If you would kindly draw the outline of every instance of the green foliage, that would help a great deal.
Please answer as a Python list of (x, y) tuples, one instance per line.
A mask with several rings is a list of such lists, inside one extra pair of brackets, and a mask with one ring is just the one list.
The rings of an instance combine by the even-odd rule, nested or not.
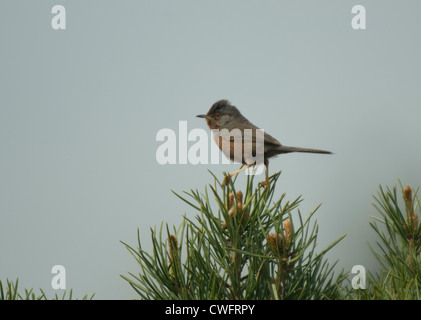
[[(32, 287), (30, 290), (24, 288), (24, 292), (19, 292), (18, 287), (18, 279), (14, 282), (7, 279), (5, 284), (0, 279), (0, 300), (49, 300), (46, 294), (41, 288), (39, 294), (35, 294), (35, 293)], [(73, 300), (72, 292), (72, 288), (67, 297), (65, 290), (61, 296), (55, 294), (51, 300)], [(83, 296), (82, 300), (91, 300), (95, 294), (92, 294), (89, 298), (88, 295)]]
[[(197, 215), (192, 219), (185, 216), (178, 227), (161, 223), (159, 229), (151, 228), (152, 249), (150, 253), (143, 248), (138, 229), (136, 248), (123, 243), (141, 268), (137, 274), (131, 273), (127, 276), (122, 276), (142, 299), (212, 299), (216, 300), (235, 299), (349, 299), (406, 300), (421, 299), (421, 268), (420, 253), (421, 249), (420, 204), (416, 191), (401, 185), (401, 197), (395, 185), (393, 189), (380, 187), (374, 205), (380, 215), (369, 224), (379, 237), (376, 249), (369, 246), (383, 268), (375, 274), (368, 273), (366, 288), (355, 290), (343, 284), (348, 275), (341, 273), (337, 276), (333, 271), (335, 264), (329, 265), (325, 257), (326, 252), (338, 243), (344, 236), (339, 238), (321, 252), (317, 253), (318, 224), (312, 220), (319, 206), (304, 218), (299, 209), (301, 197), (287, 202), (285, 194), (274, 200), (276, 183), (280, 176), (278, 172), (270, 178), (268, 187), (254, 186), (253, 176), (249, 176), (243, 192), (236, 189), (235, 180), (223, 184), (214, 176), (213, 185), (206, 186), (203, 193), (196, 190), (175, 195), (185, 202)], [(48, 300), (46, 293), (40, 289), (38, 294), (32, 289), (18, 290), (18, 279), (14, 282), (6, 279), (6, 283), (0, 280), (0, 300)], [(55, 294), (51, 300), (73, 300), (72, 291), (59, 295)], [(93, 295), (84, 295), (82, 300), (93, 299)]]
[(151, 228), (152, 252), (148, 252), (143, 248), (138, 229), (138, 239), (137, 248), (123, 243), (139, 264), (140, 270), (138, 274), (129, 273), (129, 276), (123, 276), (142, 299), (333, 299), (340, 298), (340, 284), (345, 277), (342, 273), (336, 276), (324, 256), (336, 244), (345, 236), (341, 237), (319, 253), (315, 253), (319, 226), (312, 219), (318, 207), (305, 219), (298, 208), (302, 198), (286, 202), (284, 193), (278, 200), (273, 200), (275, 185), (281, 173), (277, 173), (270, 178), (270, 183), (267, 187), (253, 186), (253, 176), (249, 176), (244, 193), (235, 189), (234, 180), (223, 186), (214, 175), (214, 184), (205, 189), (204, 194), (193, 189), (184, 196), (174, 193), (198, 213), (193, 220), (184, 216), (181, 225), (177, 228), (162, 224), (159, 229)]
[(383, 269), (377, 274), (370, 274), (368, 281), (369, 285), (366, 290), (359, 290), (354, 293), (354, 298), (361, 299), (390, 299), (409, 300), (421, 298), (421, 264), (420, 260), (421, 238), (421, 229), (419, 225), (420, 210), (418, 196), (412, 194), (412, 189), (408, 186), (404, 188), (400, 184), (402, 197), (400, 199), (395, 185), (393, 189), (380, 187), (378, 194), (375, 198), (375, 203), (374, 205), (380, 214), (380, 218), (374, 218), (370, 225), (379, 237), (377, 244), (379, 251), (370, 246), (373, 252), (381, 264)]

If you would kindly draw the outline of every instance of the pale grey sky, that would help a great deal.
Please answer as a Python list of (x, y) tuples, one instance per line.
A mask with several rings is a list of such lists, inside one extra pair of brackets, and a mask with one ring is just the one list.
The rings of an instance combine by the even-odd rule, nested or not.
[[(375, 240), (369, 227), (370, 215), (378, 215), (371, 204), (379, 184), (392, 186), (400, 178), (403, 185), (421, 186), (420, 118), (421, 82), (419, 1), (295, 1), (203, 1), (22, 1), (2, 0), (0, 9), (0, 279), (19, 277), (22, 287), (44, 288), (51, 295), (51, 267), (59, 263), (67, 268), (67, 288), (73, 288), (75, 296), (95, 292), (98, 299), (130, 299), (138, 296), (119, 275), (138, 271), (135, 262), (119, 241), (136, 245), (136, 229), (140, 230), (146, 246), (150, 245), (149, 228), (161, 223), (180, 224), (184, 213), (193, 217), (194, 212), (170, 192), (204, 188), (212, 179), (208, 168), (216, 174), (237, 169), (239, 165), (159, 165), (154, 157), (159, 144), (154, 138), (162, 127), (177, 131), (179, 121), (188, 121), (188, 129), (206, 128), (205, 121), (194, 116), (207, 112), (214, 101), (228, 98), (248, 118), (286, 145), (326, 149), (335, 152), (333, 156), (293, 154), (278, 157), (270, 162), (270, 172), (283, 171), (276, 190), (279, 196), (285, 191), (291, 200), (302, 194), (304, 199), (301, 210), (305, 215), (322, 202), (316, 217), (320, 227), (320, 249), (344, 233), (349, 235), (328, 255), (332, 262), (339, 258), (339, 266), (349, 270), (358, 263), (370, 269), (375, 264), (366, 242)], [(367, 30), (352, 30), (351, 10), (354, 4), (364, 4), (367, 15)], [(67, 30), (53, 30), (51, 9), (56, 3), (66, 7)]]

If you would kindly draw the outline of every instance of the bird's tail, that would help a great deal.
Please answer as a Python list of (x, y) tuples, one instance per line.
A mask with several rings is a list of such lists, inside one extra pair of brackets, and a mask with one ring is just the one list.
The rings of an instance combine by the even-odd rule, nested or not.
[(309, 153), (328, 154), (332, 154), (332, 152), (324, 150), (314, 149), (306, 148), (294, 147), (284, 146), (280, 146), (279, 149), (280, 152), (283, 153), (298, 152)]

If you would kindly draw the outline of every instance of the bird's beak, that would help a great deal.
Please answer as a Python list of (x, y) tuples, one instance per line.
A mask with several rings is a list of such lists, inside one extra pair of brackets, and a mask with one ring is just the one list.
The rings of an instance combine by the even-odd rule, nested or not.
[(202, 118), (206, 118), (209, 116), (205, 115), (197, 115), (197, 117)]

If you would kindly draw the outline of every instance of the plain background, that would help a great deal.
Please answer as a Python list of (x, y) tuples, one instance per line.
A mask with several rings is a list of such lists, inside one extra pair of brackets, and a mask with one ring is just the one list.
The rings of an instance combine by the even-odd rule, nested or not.
[[(189, 129), (206, 128), (205, 121), (194, 116), (206, 112), (215, 101), (222, 98), (229, 99), (248, 118), (286, 145), (326, 149), (335, 152), (334, 156), (289, 154), (270, 161), (270, 173), (283, 170), (276, 191), (279, 196), (285, 192), (290, 201), (303, 194), (301, 210), (304, 215), (323, 203), (315, 217), (319, 225), (319, 250), (346, 232), (346, 238), (328, 254), (329, 262), (339, 260), (338, 267), (350, 272), (353, 265), (362, 264), (370, 271), (375, 271), (376, 264), (367, 244), (377, 241), (368, 224), (377, 213), (372, 204), (379, 185), (392, 186), (399, 183), (416, 187), (421, 184), (420, 40), (420, 1), (278, 1), (203, 1), (80, 1), (23, 1), (1, 0), (0, 10), (0, 280), (19, 278), (21, 288), (40, 288), (53, 295), (51, 267), (57, 263), (66, 267), (67, 289), (73, 288), (74, 297), (96, 292), (96, 299), (133, 299), (137, 295), (119, 275), (139, 272), (135, 262), (120, 241), (135, 245), (138, 227), (146, 248), (150, 247), (150, 228), (165, 222), (178, 225), (184, 213), (193, 218), (195, 213), (169, 191), (202, 190), (213, 181), (208, 169), (221, 176), (223, 171), (237, 170), (238, 165), (159, 165), (155, 159), (157, 130), (167, 127), (177, 132), (179, 120), (187, 120)], [(357, 4), (365, 5), (367, 15), (367, 30), (353, 30), (351, 8)], [(66, 8), (67, 30), (53, 30), (51, 9), (57, 3)]]

